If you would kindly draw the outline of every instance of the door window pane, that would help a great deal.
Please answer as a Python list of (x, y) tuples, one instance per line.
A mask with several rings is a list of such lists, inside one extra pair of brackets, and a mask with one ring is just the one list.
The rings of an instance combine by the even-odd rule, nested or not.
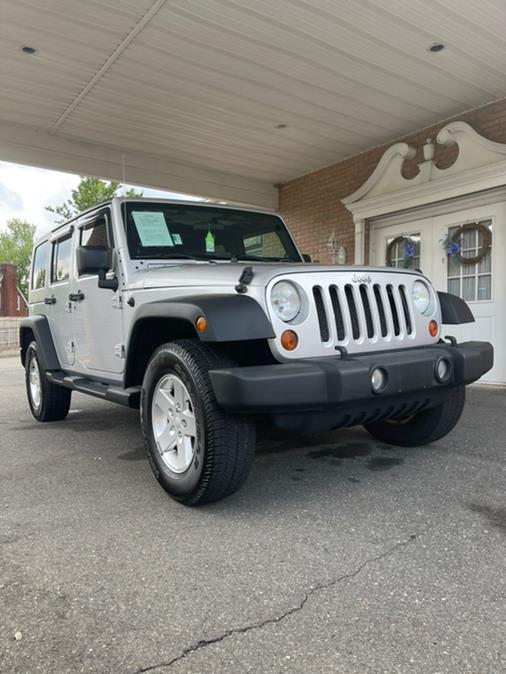
[(462, 298), (467, 301), (475, 301), (476, 297), (475, 296), (475, 285), (476, 285), (474, 277), (464, 277), (462, 280)]
[(48, 259), (49, 243), (46, 242), (36, 248), (34, 254), (34, 258), (32, 274), (32, 281), (31, 285), (32, 289), (39, 289), (44, 287), (46, 282), (46, 272)]
[[(490, 246), (486, 254), (478, 263), (470, 264), (465, 264), (456, 256), (448, 256), (447, 272), (448, 276), (447, 287), (449, 293), (456, 295), (467, 301), (486, 301), (491, 299), (492, 283), (492, 270), (491, 266), (492, 246)], [(465, 230), (462, 234), (459, 241), (461, 248), (460, 254), (462, 258), (474, 257), (478, 255), (483, 243), (483, 234), (475, 230)], [(448, 229), (448, 238), (451, 239), (459, 228), (457, 225)], [(492, 224), (490, 220), (484, 220), (479, 223), (492, 229)]]
[(53, 250), (52, 271), (51, 278), (53, 282), (58, 282), (68, 280), (70, 276), (70, 271), (71, 251), (72, 239), (70, 235), (67, 238), (61, 239), (53, 244)]
[(478, 277), (478, 293), (477, 297), (478, 301), (483, 300), (487, 300), (491, 298), (491, 275), (482, 275)]
[(448, 292), (457, 296), (460, 297), (461, 293), (460, 289), (461, 283), (459, 278), (455, 278), (453, 279), (448, 279)]

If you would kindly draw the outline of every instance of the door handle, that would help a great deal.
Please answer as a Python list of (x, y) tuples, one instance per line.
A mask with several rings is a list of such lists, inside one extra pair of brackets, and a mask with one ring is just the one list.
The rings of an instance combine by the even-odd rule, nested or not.
[(56, 303), (56, 298), (53, 296), (49, 297), (44, 298), (44, 303), (47, 305), (51, 305)]
[(85, 294), (80, 291), (76, 292), (78, 293), (70, 293), (68, 297), (68, 299), (72, 302), (79, 302), (85, 299)]

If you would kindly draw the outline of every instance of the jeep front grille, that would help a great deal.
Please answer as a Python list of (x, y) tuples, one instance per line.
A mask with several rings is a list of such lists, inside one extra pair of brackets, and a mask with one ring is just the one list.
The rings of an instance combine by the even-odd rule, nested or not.
[(377, 341), (379, 337), (386, 338), (402, 337), (413, 333), (413, 325), (406, 287), (402, 284), (356, 284), (348, 283), (341, 286), (331, 284), (327, 286), (317, 285), (313, 287), (313, 296), (315, 301), (321, 341), (326, 342), (331, 339), (330, 323), (334, 325), (338, 343)]
[[(432, 318), (440, 323), (440, 311), (437, 295), (433, 294), (433, 312), (429, 315), (423, 315), (415, 308), (412, 298), (413, 283), (422, 276), (418, 273), (408, 270), (374, 269), (358, 272), (354, 269), (311, 270), (302, 265), (300, 272), (290, 271), (271, 278), (266, 290), (267, 306), (276, 337), (269, 341), (273, 354), (281, 360), (338, 355), (343, 347), (351, 354), (419, 346), (437, 342), (438, 337), (432, 338), (427, 327)], [(272, 286), (281, 280), (291, 281), (300, 288), (303, 301), (300, 317), (286, 323), (280, 320), (274, 313), (269, 299)], [(288, 328), (294, 330), (299, 338), (298, 348), (290, 352), (285, 351), (280, 342), (281, 333)]]

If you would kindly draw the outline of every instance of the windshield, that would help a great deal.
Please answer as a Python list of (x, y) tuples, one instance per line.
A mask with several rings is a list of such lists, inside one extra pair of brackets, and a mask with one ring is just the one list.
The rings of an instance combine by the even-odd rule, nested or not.
[(147, 202), (127, 202), (121, 209), (125, 216), (129, 251), (131, 259), (211, 259), (265, 261), (293, 261), (300, 262), (301, 258), (281, 219), (277, 215), (215, 207)]

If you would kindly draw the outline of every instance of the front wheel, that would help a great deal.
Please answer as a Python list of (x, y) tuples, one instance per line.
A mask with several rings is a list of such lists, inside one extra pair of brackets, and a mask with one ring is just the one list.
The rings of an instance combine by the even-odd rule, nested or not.
[(365, 425), (365, 427), (374, 438), (388, 444), (409, 447), (421, 446), (439, 440), (448, 434), (459, 421), (465, 405), (465, 386), (452, 389), (444, 402), (437, 406), (406, 418), (387, 420)]
[(38, 421), (45, 422), (62, 420), (67, 416), (71, 401), (71, 390), (51, 383), (45, 375), (40, 363), (38, 345), (34, 340), (28, 347), (25, 360), (25, 377), (27, 396), (31, 412)]
[(188, 339), (168, 343), (159, 347), (150, 360), (144, 378), (141, 396), (141, 425), (150, 464), (159, 483), (174, 499), (186, 505), (197, 505), (221, 499), (235, 492), (245, 481), (252, 464), (255, 447), (255, 426), (247, 417), (227, 415), (217, 404), (208, 373), (210, 369), (233, 366), (232, 362), (207, 345)]

